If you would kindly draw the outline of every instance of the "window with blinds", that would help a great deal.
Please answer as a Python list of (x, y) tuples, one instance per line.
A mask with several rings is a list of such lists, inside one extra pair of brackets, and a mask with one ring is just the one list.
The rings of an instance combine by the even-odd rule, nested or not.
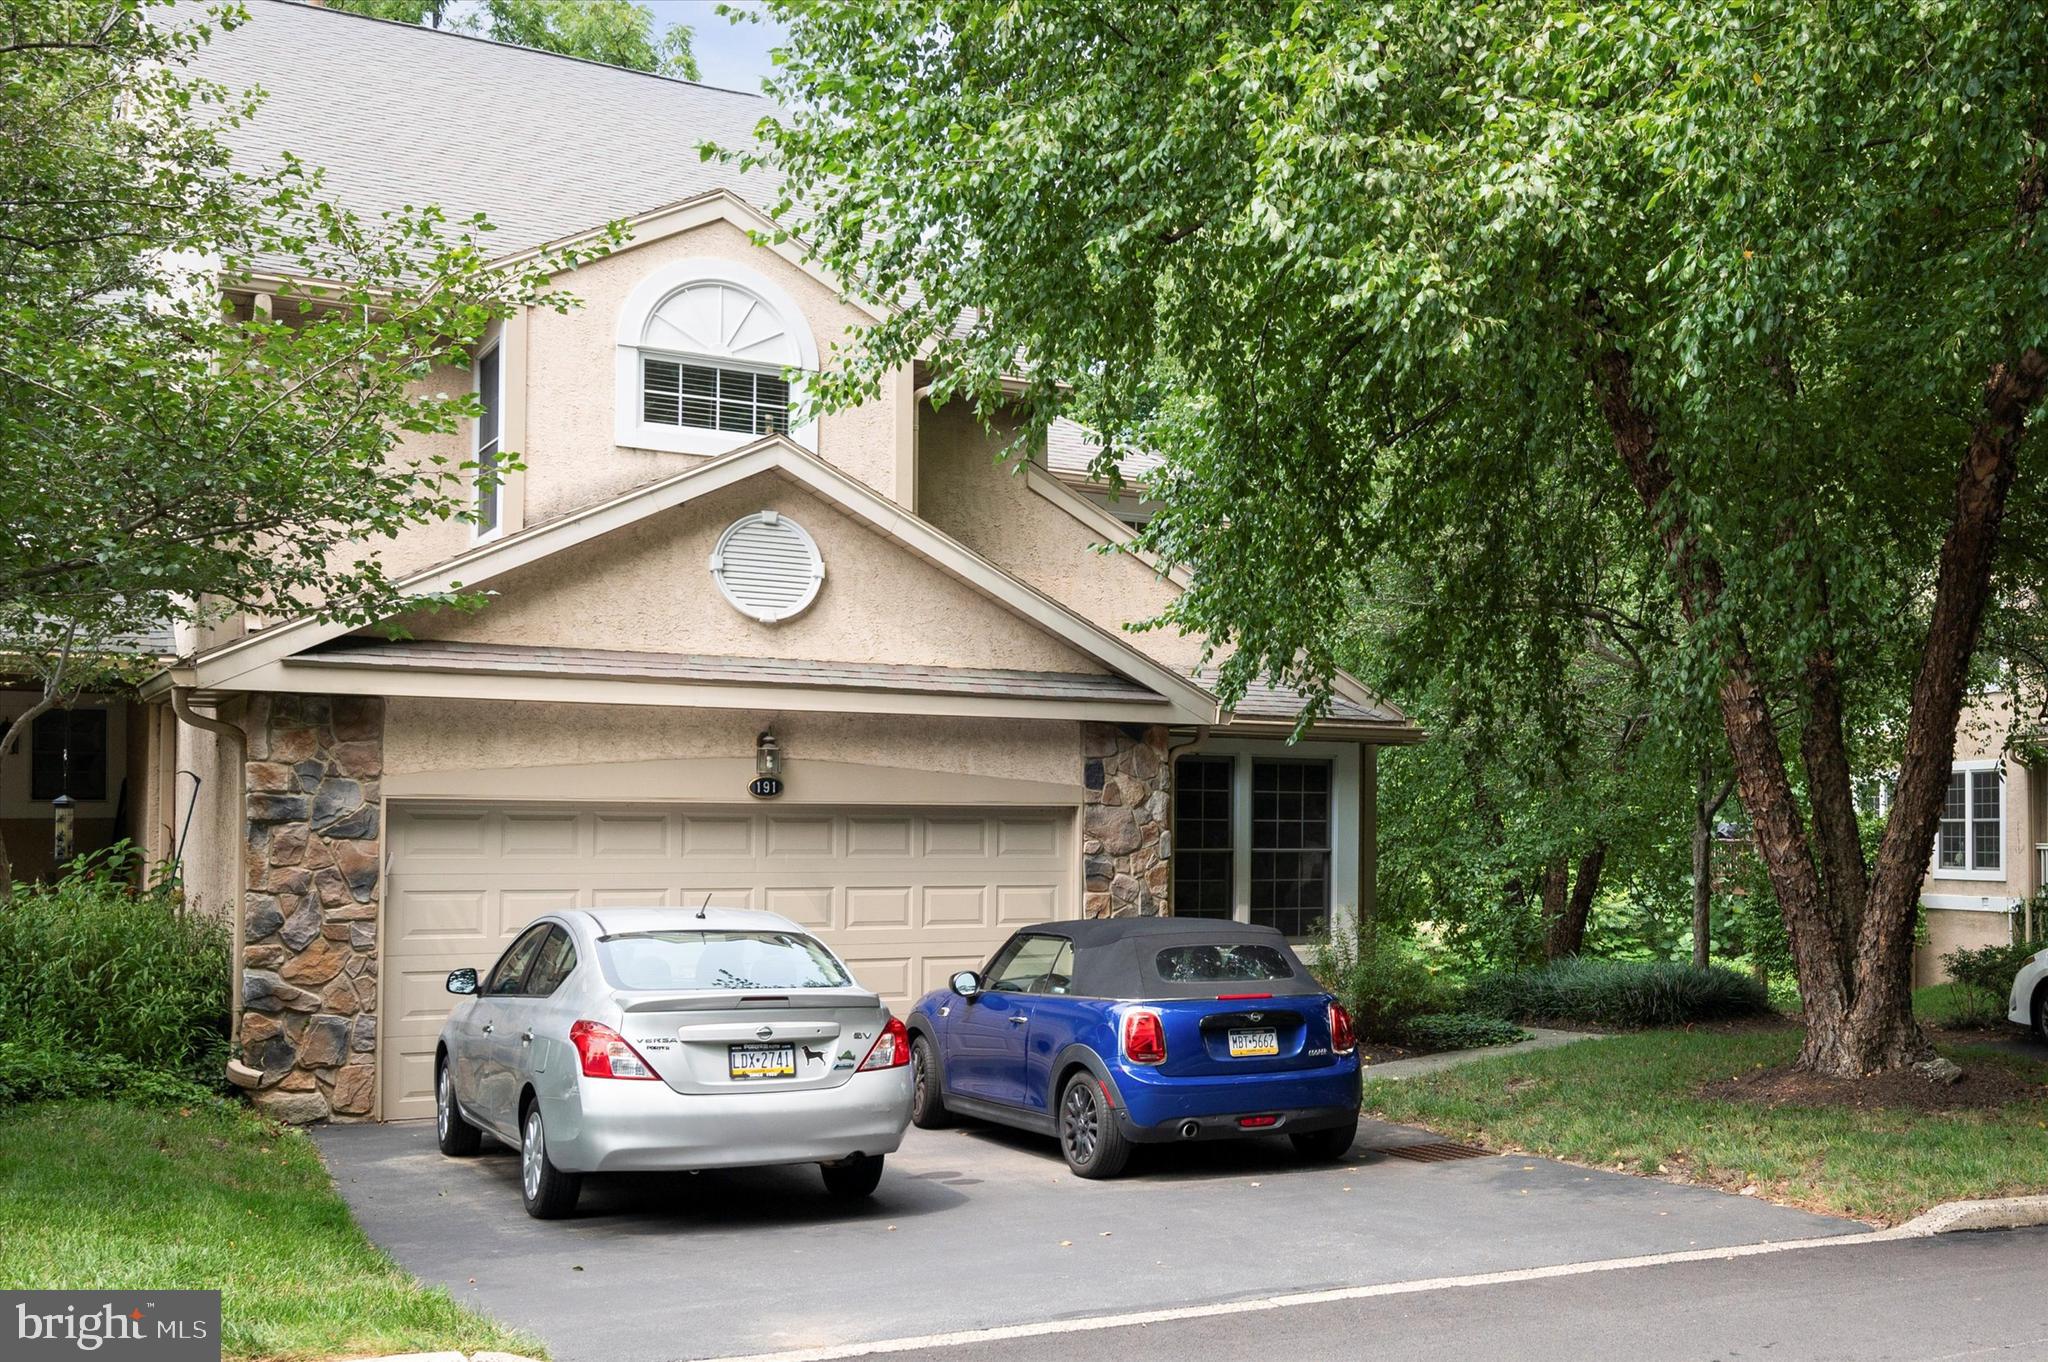
[(479, 406), (474, 457), (474, 531), (478, 538), (495, 532), (501, 524), (501, 499), (502, 485), (499, 472), (501, 445), (501, 349), (495, 345), (476, 360), (476, 388)]
[(780, 376), (748, 370), (722, 368), (647, 357), (643, 358), (642, 418), (648, 424), (695, 428), (751, 435), (789, 432), (790, 385)]

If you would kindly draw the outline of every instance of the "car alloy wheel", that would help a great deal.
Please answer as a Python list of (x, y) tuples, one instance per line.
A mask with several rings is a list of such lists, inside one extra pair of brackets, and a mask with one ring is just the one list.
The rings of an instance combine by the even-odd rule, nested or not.
[(1120, 1127), (1103, 1082), (1087, 1071), (1078, 1071), (1069, 1079), (1060, 1098), (1058, 1131), (1062, 1152), (1072, 1173), (1085, 1179), (1109, 1179), (1120, 1175), (1131, 1155), (1132, 1145)]
[(527, 1114), (522, 1143), (522, 1187), (528, 1202), (539, 1200), (541, 1183), (545, 1162), (544, 1135), (541, 1115), (537, 1103)]
[(452, 1084), (447, 1065), (443, 1064), (438, 1071), (436, 1088), (437, 1102), (436, 1118), (438, 1138), (445, 1143), (450, 1133), (453, 1101)]
[(1091, 1164), (1095, 1159), (1100, 1141), (1101, 1122), (1099, 1104), (1090, 1084), (1083, 1082), (1076, 1082), (1069, 1085), (1062, 1111), (1061, 1135), (1069, 1161), (1078, 1167)]

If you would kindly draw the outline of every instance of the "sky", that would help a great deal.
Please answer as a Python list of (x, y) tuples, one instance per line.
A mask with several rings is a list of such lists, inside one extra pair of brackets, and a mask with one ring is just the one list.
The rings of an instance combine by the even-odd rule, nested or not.
[[(654, 15), (661, 30), (679, 22), (693, 29), (693, 49), (701, 69), (704, 84), (758, 93), (761, 81), (773, 69), (767, 53), (781, 39), (785, 29), (762, 16), (757, 22), (736, 22), (719, 12), (718, 0), (640, 0)], [(759, 13), (759, 6), (744, 0), (727, 0), (726, 7)]]

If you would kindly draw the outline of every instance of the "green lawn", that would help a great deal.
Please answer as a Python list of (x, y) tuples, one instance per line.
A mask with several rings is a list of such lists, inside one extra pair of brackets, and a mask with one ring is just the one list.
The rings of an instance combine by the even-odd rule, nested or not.
[[(1584, 1042), (1554, 1050), (1488, 1059), (1419, 1079), (1367, 1082), (1364, 1105), (1384, 1119), (1415, 1124), (1489, 1147), (1544, 1154), (1591, 1166), (1670, 1176), (1735, 1189), (1752, 1185), (1773, 1200), (1894, 1224), (1942, 1201), (2048, 1191), (2048, 1086), (2039, 1098), (1989, 1112), (1922, 1113), (1903, 1109), (1857, 1110), (1779, 1107), (1701, 1099), (1695, 1092), (1704, 1083), (1791, 1060), (1800, 1034), (1787, 1030), (1729, 1035), (1662, 1030)], [(2009, 1064), (2048, 1085), (2048, 1066), (1979, 1047), (1948, 1051), (1962, 1064)]]
[(1916, 1018), (1934, 1026), (1997, 1027), (2006, 1024), (2006, 999), (1955, 983), (1945, 983), (1916, 989), (1913, 994), (1913, 1005)]
[(444, 1289), (425, 1287), (370, 1245), (336, 1192), (309, 1139), (227, 1106), (162, 1110), (94, 1103), (33, 1105), (0, 1111), (0, 1286), (12, 1289), (122, 1287), (222, 1289), (224, 1348), (230, 1358), (296, 1359), (438, 1350), (541, 1352), (535, 1340), (511, 1333), (457, 1304)]

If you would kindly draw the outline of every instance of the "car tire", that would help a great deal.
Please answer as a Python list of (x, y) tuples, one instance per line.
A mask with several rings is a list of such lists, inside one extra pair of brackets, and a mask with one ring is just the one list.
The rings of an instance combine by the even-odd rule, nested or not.
[(2036, 1038), (2044, 1043), (2048, 1043), (2048, 985), (2043, 985), (2036, 988), (2033, 1004), (2033, 1027)]
[(858, 1157), (835, 1164), (821, 1164), (820, 1169), (828, 1195), (838, 1200), (859, 1200), (871, 1196), (878, 1187), (884, 1167), (884, 1157), (879, 1155)]
[(436, 1081), (436, 1119), (437, 1141), (440, 1152), (449, 1157), (467, 1157), (478, 1153), (482, 1132), (463, 1117), (453, 1089), (453, 1081), (447, 1061), (444, 1057), (437, 1066)]
[(1291, 1135), (1290, 1139), (1299, 1157), (1314, 1162), (1333, 1162), (1345, 1156), (1357, 1138), (1357, 1121), (1354, 1119), (1343, 1126)]
[(562, 1218), (573, 1212), (580, 1194), (581, 1176), (561, 1171), (555, 1166), (547, 1151), (544, 1123), (538, 1103), (534, 1102), (527, 1109), (522, 1122), (521, 1187), (524, 1206), (529, 1215), (538, 1219)]
[(935, 1051), (930, 1041), (920, 1033), (912, 1042), (913, 1096), (911, 1122), (920, 1129), (940, 1129), (952, 1125), (952, 1119), (944, 1104), (941, 1084)]
[(1123, 1134), (1095, 1076), (1084, 1070), (1075, 1074), (1062, 1090), (1056, 1126), (1061, 1151), (1072, 1173), (1082, 1178), (1096, 1180), (1114, 1178), (1124, 1170), (1132, 1151), (1132, 1144)]

